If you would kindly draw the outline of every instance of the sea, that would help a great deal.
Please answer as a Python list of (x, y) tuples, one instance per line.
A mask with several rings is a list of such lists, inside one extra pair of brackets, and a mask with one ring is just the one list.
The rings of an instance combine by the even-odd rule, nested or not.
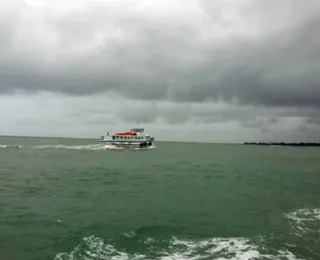
[(301, 259), (320, 260), (320, 149), (309, 147), (280, 147), (231, 144), (156, 142), (153, 149), (117, 150), (104, 148), (99, 145), (99, 140), (55, 138), (0, 137), (0, 260), (96, 260), (155, 259), (164, 260), (177, 259), (292, 260)]

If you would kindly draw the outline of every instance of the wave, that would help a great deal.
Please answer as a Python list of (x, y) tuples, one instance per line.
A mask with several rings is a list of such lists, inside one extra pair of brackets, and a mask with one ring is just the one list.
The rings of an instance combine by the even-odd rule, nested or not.
[(19, 149), (23, 147), (22, 145), (1, 145), (0, 143), (0, 148), (15, 149)]
[[(251, 239), (243, 237), (216, 237), (208, 239), (191, 239), (171, 237), (167, 231), (165, 237), (154, 234), (165, 228), (155, 227), (143, 227), (131, 232), (121, 234), (120, 238), (112, 239), (107, 241), (100, 237), (93, 235), (85, 237), (69, 252), (64, 252), (58, 253), (53, 260), (76, 260), (80, 259), (95, 260), (101, 259), (120, 260), (132, 259), (181, 260), (215, 259), (224, 260), (255, 260), (259, 259), (268, 260), (292, 260), (319, 259), (320, 253), (317, 244), (312, 243), (312, 239), (320, 239), (320, 209), (314, 208), (312, 209), (302, 209), (283, 215), (291, 222), (292, 226), (288, 232), (279, 235), (281, 241), (275, 241), (278, 239), (273, 235), (259, 236)], [(298, 251), (299, 257), (294, 253)], [(279, 248), (273, 247), (278, 244)], [(300, 258), (303, 251), (303, 258)]]
[(300, 209), (296, 211), (286, 214), (286, 218), (290, 220), (292, 224), (293, 229), (293, 233), (299, 236), (303, 236), (308, 233), (318, 234), (320, 239), (320, 209), (316, 208), (310, 208), (312, 209), (305, 208), (304, 209)]
[[(273, 260), (277, 259), (288, 260), (294, 260), (298, 259), (295, 255), (288, 251), (279, 251), (274, 255), (260, 253), (258, 246), (251, 244), (248, 238), (216, 238), (198, 241), (178, 239), (174, 237), (170, 239), (168, 248), (159, 250), (148, 254), (144, 252), (131, 253), (121, 248), (117, 249), (114, 245), (106, 243), (103, 239), (92, 235), (93, 236), (86, 237), (70, 252), (57, 254), (54, 259), (57, 260), (72, 260), (83, 259), (93, 260), (100, 259), (120, 260), (131, 259), (154, 259), (163, 260), (176, 259), (183, 260), (212, 259), (226, 260), (228, 259), (241, 260), (258, 259)], [(156, 241), (152, 239), (147, 239), (142, 242), (148, 247), (145, 251), (150, 252), (154, 248), (153, 245)]]

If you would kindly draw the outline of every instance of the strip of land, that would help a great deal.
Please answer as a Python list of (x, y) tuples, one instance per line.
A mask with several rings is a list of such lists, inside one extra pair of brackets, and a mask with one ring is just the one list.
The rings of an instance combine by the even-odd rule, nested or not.
[(295, 143), (277, 142), (245, 142), (242, 144), (247, 145), (254, 145), (275, 146), (291, 146), (308, 147), (320, 147), (320, 142), (316, 143), (317, 142), (299, 142)]

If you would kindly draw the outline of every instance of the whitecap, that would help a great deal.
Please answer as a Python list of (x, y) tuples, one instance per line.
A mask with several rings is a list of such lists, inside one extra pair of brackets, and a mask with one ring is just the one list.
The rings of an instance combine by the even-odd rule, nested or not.
[[(151, 257), (142, 253), (132, 254), (116, 248), (112, 245), (107, 243), (101, 238), (93, 236), (83, 238), (83, 242), (78, 245), (69, 253), (60, 253), (56, 255), (55, 260), (76, 260), (80, 259), (93, 260), (99, 259), (122, 260), (132, 259), (134, 260), (141, 259), (174, 260), (195, 260), (206, 259), (229, 260), (252, 260), (257, 259), (274, 260), (278, 259), (285, 260), (298, 260), (298, 258), (292, 253), (288, 251), (278, 251), (276, 255), (265, 254), (261, 252), (257, 246), (250, 243), (249, 239), (243, 238), (215, 238), (197, 241), (172, 238), (169, 242), (169, 248), (153, 253), (156, 257)], [(144, 244), (149, 245), (152, 249), (152, 241), (156, 242), (155, 240), (151, 240)]]

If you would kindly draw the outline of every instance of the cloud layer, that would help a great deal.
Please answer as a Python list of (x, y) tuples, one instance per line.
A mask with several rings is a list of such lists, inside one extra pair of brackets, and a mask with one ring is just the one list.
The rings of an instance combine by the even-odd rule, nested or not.
[[(107, 122), (107, 118), (98, 116), (109, 111), (108, 117), (112, 121), (128, 122), (138, 120), (151, 124), (163, 123), (181, 127), (185, 124), (203, 124), (212, 129), (212, 124), (237, 124), (243, 131), (247, 131), (245, 138), (257, 129), (270, 139), (275, 138), (271, 134), (283, 124), (289, 127), (294, 123), (293, 138), (304, 133), (306, 137), (318, 138), (315, 128), (319, 126), (320, 107), (320, 31), (320, 2), (316, 0), (285, 0), (281, 1), (247, 0), (242, 1), (228, 0), (186, 0), (168, 1), (132, 0), (120, 1), (110, 0), (80, 1), (0, 0), (0, 94), (3, 100), (35, 100), (44, 93), (50, 93), (52, 100), (63, 98), (65, 119), (73, 110), (81, 111), (78, 123), (84, 127), (95, 120)], [(12, 107), (2, 105), (3, 111), (18, 123), (20, 119)], [(79, 100), (93, 103), (87, 107), (80, 105)], [(32, 120), (26, 115), (24, 121)], [(121, 104), (113, 101), (121, 99)], [(37, 107), (45, 107), (45, 102)]]

